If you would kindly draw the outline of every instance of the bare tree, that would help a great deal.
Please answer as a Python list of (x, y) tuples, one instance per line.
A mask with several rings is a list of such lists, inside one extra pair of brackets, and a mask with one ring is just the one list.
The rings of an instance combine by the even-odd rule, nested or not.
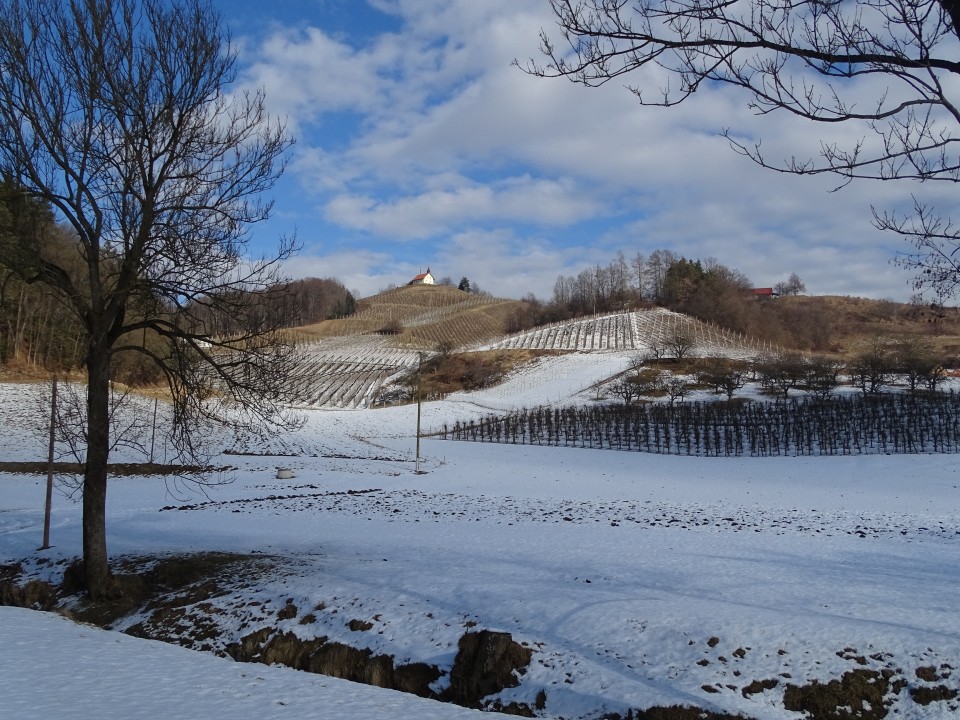
[(840, 384), (840, 373), (844, 366), (840, 361), (820, 356), (815, 356), (805, 360), (806, 374), (802, 388), (818, 399), (825, 400)]
[[(547, 64), (530, 61), (525, 70), (539, 76), (559, 76), (592, 87), (629, 75), (634, 84), (629, 87), (642, 104), (668, 107), (680, 103), (710, 83), (743, 90), (756, 114), (786, 113), (829, 126), (840, 123), (858, 126), (864, 132), (844, 135), (840, 141), (826, 137), (812, 154), (800, 147), (788, 161), (767, 157), (759, 141), (739, 139), (732, 129), (724, 132), (734, 149), (764, 167), (793, 174), (834, 174), (841, 186), (856, 178), (954, 183), (960, 181), (956, 131), (960, 120), (957, 92), (960, 66), (955, 53), (960, 32), (960, 4), (954, 0), (851, 0), (847, 3), (818, 0), (746, 0), (742, 2), (662, 0), (635, 3), (618, 0), (549, 0), (559, 27), (560, 45), (543, 30), (540, 43)], [(917, 288), (929, 287), (939, 294), (955, 290), (960, 274), (956, 250), (960, 245), (960, 229), (933, 207), (917, 199), (912, 213), (874, 212), (876, 226), (902, 234), (914, 243), (916, 251), (901, 258), (903, 264), (917, 270)]]
[(933, 391), (945, 375), (945, 371), (931, 344), (915, 337), (908, 337), (900, 340), (895, 347), (893, 360), (896, 372), (903, 374), (910, 392), (915, 393), (921, 386)]
[(648, 354), (644, 353), (639, 353), (632, 356), (628, 361), (628, 369), (638, 379), (653, 359)]
[(656, 302), (662, 302), (664, 298), (664, 292), (668, 268), (680, 258), (670, 250), (657, 249), (650, 253), (647, 262), (647, 274), (646, 281), (648, 285), (645, 297)]
[(667, 396), (669, 405), (672, 407), (676, 401), (683, 401), (690, 391), (690, 387), (686, 380), (681, 377), (671, 375), (667, 375), (661, 379), (660, 388)]
[(456, 350), (457, 346), (455, 342), (447, 337), (435, 343), (435, 349), (440, 358), (445, 358), (451, 355)]
[(663, 339), (653, 338), (647, 342), (647, 350), (642, 356), (643, 360), (647, 362), (657, 362), (666, 357), (668, 350), (667, 344)]
[(748, 368), (745, 363), (726, 358), (712, 357), (701, 361), (697, 371), (698, 381), (711, 387), (718, 393), (724, 393), (728, 400), (732, 400), (736, 391), (745, 385), (748, 375)]
[(638, 398), (641, 394), (640, 387), (633, 377), (621, 377), (610, 386), (613, 393), (621, 398), (626, 406), (631, 406), (634, 400)]
[[(78, 318), (84, 330), (84, 362), (87, 376), (85, 469), (83, 480), (83, 559), (88, 593), (97, 598), (113, 592), (107, 557), (105, 513), (110, 437), (110, 364), (123, 353), (138, 353), (159, 368), (172, 393), (173, 442), (183, 458), (195, 458), (202, 450), (196, 430), (209, 420), (263, 427), (282, 417), (283, 383), (295, 350), (278, 331), (283, 319), (257, 299), (278, 281), (278, 263), (294, 251), (294, 242), (284, 239), (275, 255), (257, 260), (246, 257), (249, 225), (268, 218), (271, 205), (259, 199), (283, 171), (283, 156), (290, 143), (281, 124), (268, 118), (261, 93), (227, 93), (235, 74), (235, 54), (216, 10), (208, 0), (78, 0), (65, 4), (37, 0), (0, 0), (0, 166), (28, 195), (45, 204), (75, 232), (82, 262), (79, 272), (59, 261), (40, 237), (23, 234), (0, 248), (0, 262), (26, 282), (46, 285)], [(206, 317), (231, 317), (230, 335), (213, 335)]]
[(633, 377), (633, 382), (637, 386), (640, 396), (656, 396), (664, 392), (663, 385), (665, 379), (666, 373), (654, 368), (644, 368)]
[(790, 352), (779, 352), (774, 354), (761, 357), (754, 364), (755, 370), (760, 377), (762, 384), (766, 387), (783, 393), (784, 398), (788, 398), (790, 390), (803, 387), (807, 379), (807, 363), (801, 354)]
[(785, 296), (798, 295), (806, 290), (805, 284), (796, 273), (791, 273), (789, 277), (786, 281), (778, 282), (773, 289), (776, 294)]
[(865, 345), (852, 359), (848, 365), (849, 373), (854, 382), (859, 386), (864, 395), (875, 395), (880, 393), (883, 386), (889, 382), (895, 370), (895, 357), (891, 343), (887, 338), (877, 337)]
[(696, 345), (693, 329), (677, 324), (669, 333), (665, 339), (665, 342), (669, 350), (677, 360), (683, 360), (688, 354)]
[(645, 256), (641, 252), (637, 252), (630, 262), (630, 266), (633, 273), (633, 282), (638, 298), (643, 299), (645, 295), (647, 272), (647, 264)]

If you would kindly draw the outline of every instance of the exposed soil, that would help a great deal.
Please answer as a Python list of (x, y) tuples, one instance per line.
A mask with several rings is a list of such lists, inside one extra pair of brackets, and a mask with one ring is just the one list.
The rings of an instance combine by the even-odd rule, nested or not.
[[(469, 352), (437, 356), (424, 363), (421, 375), (421, 391), (424, 397), (433, 397), (457, 391), (480, 389), (495, 384), (512, 371), (538, 357), (552, 354), (550, 351), (521, 350), (505, 350)], [(408, 379), (415, 391), (416, 384), (416, 372)]]
[(291, 632), (279, 632), (273, 628), (266, 627), (245, 636), (238, 641), (227, 646), (227, 654), (239, 661), (282, 665), (296, 669), (409, 693), (423, 697), (439, 699), (430, 686), (444, 674), (435, 666), (424, 663), (413, 663), (396, 666), (393, 656), (375, 655), (368, 649), (359, 649), (321, 637), (310, 639), (301, 639)]
[(882, 720), (888, 715), (888, 707), (891, 702), (888, 693), (898, 694), (906, 683), (902, 680), (891, 681), (895, 674), (892, 670), (879, 671), (864, 669), (855, 669), (846, 673), (839, 679), (824, 683), (814, 682), (804, 686), (787, 685), (784, 695), (784, 707), (789, 710), (805, 712), (810, 720), (840, 720), (848, 718), (858, 718), (862, 720)]

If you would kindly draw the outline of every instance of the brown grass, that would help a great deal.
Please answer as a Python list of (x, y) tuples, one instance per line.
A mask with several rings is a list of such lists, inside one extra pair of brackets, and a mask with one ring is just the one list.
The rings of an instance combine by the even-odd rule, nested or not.
[(441, 342), (449, 342), (458, 347), (470, 346), (504, 334), (507, 320), (517, 309), (524, 306), (522, 302), (468, 294), (450, 286), (402, 286), (359, 301), (357, 313), (351, 317), (328, 321), (296, 329), (297, 335), (307, 341), (336, 336), (372, 334), (399, 327), (396, 337), (397, 344), (432, 350)]
[[(542, 356), (552, 354), (546, 351), (520, 350), (497, 350), (495, 351), (469, 352), (434, 358), (423, 366), (421, 391), (425, 397), (434, 397), (456, 391), (477, 389), (494, 383), (514, 369)], [(416, 374), (411, 377), (411, 383), (416, 383)]]
[(826, 319), (830, 327), (829, 351), (845, 358), (854, 354), (877, 337), (902, 338), (909, 337), (920, 338), (930, 343), (937, 353), (945, 357), (960, 356), (960, 309), (953, 307), (937, 309), (889, 301), (843, 296), (795, 296), (778, 298), (768, 301), (783, 305), (810, 317)]

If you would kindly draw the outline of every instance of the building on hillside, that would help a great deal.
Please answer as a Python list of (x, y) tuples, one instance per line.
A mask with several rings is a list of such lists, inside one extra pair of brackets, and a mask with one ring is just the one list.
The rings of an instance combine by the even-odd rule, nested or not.
[(435, 280), (430, 271), (429, 266), (425, 273), (421, 273), (415, 276), (407, 285), (436, 285)]
[(767, 298), (774, 297), (778, 294), (775, 293), (773, 288), (751, 288), (748, 294), (755, 298)]

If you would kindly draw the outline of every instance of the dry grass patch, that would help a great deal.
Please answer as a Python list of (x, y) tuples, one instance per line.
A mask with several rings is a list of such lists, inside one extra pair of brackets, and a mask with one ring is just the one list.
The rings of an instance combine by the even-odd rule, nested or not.
[[(436, 396), (463, 390), (472, 390), (491, 386), (503, 379), (507, 374), (539, 357), (555, 354), (547, 351), (521, 350), (497, 350), (460, 353), (438, 356), (424, 363), (422, 374), (422, 391), (425, 397)], [(410, 380), (415, 386), (416, 378), (415, 373)]]
[(795, 312), (799, 317), (820, 318), (829, 324), (829, 350), (844, 357), (854, 354), (865, 344), (878, 337), (919, 337), (930, 343), (938, 353), (954, 357), (960, 350), (960, 308), (952, 307), (936, 308), (924, 305), (915, 305), (882, 300), (841, 296), (796, 296), (778, 298), (772, 301)]
[(443, 341), (458, 347), (470, 346), (504, 334), (508, 319), (525, 305), (520, 301), (495, 298), (467, 293), (448, 286), (403, 286), (360, 300), (356, 314), (346, 318), (326, 321), (294, 330), (296, 336), (307, 342), (334, 336), (378, 334), (388, 331), (395, 336), (398, 345), (432, 350)]

